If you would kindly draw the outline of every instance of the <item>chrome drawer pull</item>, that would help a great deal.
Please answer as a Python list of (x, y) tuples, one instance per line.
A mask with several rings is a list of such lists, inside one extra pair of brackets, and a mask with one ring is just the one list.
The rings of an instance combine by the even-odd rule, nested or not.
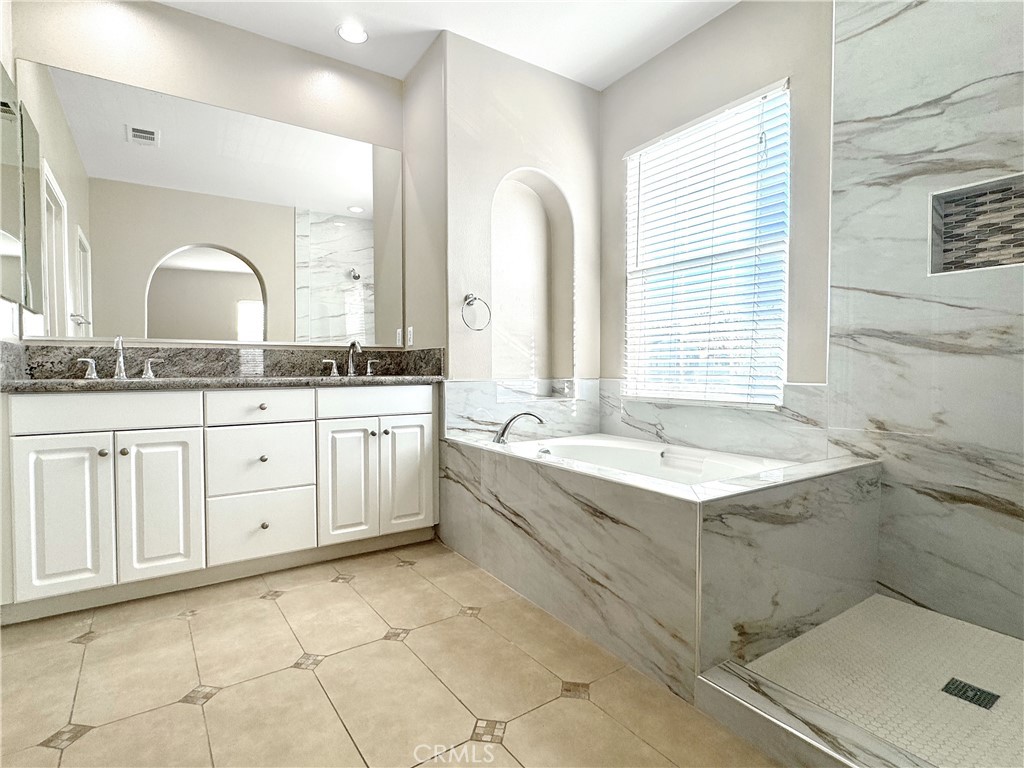
[(267, 403), (260, 403), (258, 407), (260, 411), (266, 411), (269, 407)]
[(268, 462), (269, 458), (267, 455), (262, 455), (258, 458), (260, 462), (264, 463)]
[(123, 456), (128, 456), (130, 452), (128, 448), (124, 447), (124, 448), (120, 449), (119, 453)]
[(109, 455), (109, 451), (106, 449), (99, 449), (98, 454), (101, 457), (106, 457)]
[(377, 432), (375, 431), (370, 431), (370, 433), (369, 433), (371, 437), (375, 437), (377, 436)]
[(386, 429), (384, 430), (383, 431), (383, 435), (387, 436), (391, 434), (391, 433), (390, 429)]
[(261, 529), (266, 530), (270, 527), (268, 522), (262, 522), (260, 526)]

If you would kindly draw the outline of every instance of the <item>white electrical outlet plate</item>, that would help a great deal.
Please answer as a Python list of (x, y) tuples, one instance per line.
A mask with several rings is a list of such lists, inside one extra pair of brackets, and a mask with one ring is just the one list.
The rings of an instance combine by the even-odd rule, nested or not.
[(413, 326), (408, 326), (406, 335), (407, 341), (407, 346), (412, 347), (414, 343), (414, 339)]
[(403, 339), (403, 333), (401, 328), (396, 328), (396, 346), (400, 347), (404, 346)]

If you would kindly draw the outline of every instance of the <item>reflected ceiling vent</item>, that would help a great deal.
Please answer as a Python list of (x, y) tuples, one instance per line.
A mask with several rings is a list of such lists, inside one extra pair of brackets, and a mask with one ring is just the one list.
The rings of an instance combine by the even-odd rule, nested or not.
[(125, 125), (126, 137), (126, 141), (143, 146), (149, 146), (158, 147), (160, 142), (160, 132), (158, 131), (133, 126)]
[(16, 120), (16, 112), (10, 102), (6, 101), (0, 101), (0, 116), (4, 119), (12, 121)]

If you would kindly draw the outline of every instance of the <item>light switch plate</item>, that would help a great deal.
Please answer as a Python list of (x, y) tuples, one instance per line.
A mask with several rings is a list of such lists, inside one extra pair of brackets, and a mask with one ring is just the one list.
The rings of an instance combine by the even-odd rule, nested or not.
[(414, 344), (414, 337), (413, 326), (408, 326), (406, 336), (407, 341), (406, 345), (411, 348)]
[(400, 347), (404, 346), (403, 337), (403, 333), (401, 328), (396, 328), (396, 346)]

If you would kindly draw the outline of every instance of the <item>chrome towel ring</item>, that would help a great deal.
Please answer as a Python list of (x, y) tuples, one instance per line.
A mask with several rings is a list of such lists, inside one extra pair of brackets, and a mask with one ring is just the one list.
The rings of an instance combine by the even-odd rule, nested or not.
[[(481, 331), (487, 328), (491, 321), (491, 310), (488, 303), (483, 299), (471, 293), (465, 295), (461, 311), (463, 321), (466, 326), (474, 331)], [(473, 307), (478, 303), (483, 304), (487, 311), (486, 319), (481, 326), (475, 326), (467, 319), (466, 312), (467, 307)]]

